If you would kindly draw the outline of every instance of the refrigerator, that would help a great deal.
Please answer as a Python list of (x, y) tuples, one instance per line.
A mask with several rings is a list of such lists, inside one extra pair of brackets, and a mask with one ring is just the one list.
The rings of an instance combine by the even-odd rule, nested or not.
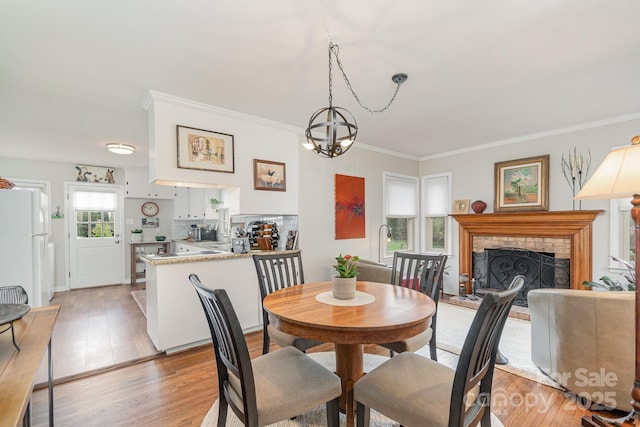
[(26, 290), (31, 308), (49, 304), (48, 247), (48, 235), (45, 226), (45, 217), (48, 213), (47, 198), (41, 191), (24, 189), (1, 189), (0, 194), (0, 286), (19, 285)]

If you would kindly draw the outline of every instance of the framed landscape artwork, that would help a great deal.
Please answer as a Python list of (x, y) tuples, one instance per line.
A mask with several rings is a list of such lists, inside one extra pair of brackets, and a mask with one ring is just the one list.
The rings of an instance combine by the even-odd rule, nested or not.
[(257, 190), (280, 191), (286, 191), (286, 163), (263, 160), (254, 159), (254, 189)]
[(365, 238), (365, 179), (361, 177), (348, 176), (336, 174), (335, 177), (335, 240), (342, 239)]
[(234, 139), (233, 135), (216, 132), (177, 125), (177, 168), (219, 172), (234, 173)]
[(494, 182), (495, 188), (494, 212), (548, 210), (549, 170), (549, 155), (533, 157), (495, 163), (494, 166), (495, 178)]

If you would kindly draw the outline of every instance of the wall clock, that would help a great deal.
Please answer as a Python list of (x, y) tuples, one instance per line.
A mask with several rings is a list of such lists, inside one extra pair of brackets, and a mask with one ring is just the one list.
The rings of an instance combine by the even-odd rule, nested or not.
[(144, 215), (148, 217), (152, 217), (157, 215), (159, 211), (159, 209), (158, 205), (154, 202), (149, 201), (142, 204), (141, 210)]

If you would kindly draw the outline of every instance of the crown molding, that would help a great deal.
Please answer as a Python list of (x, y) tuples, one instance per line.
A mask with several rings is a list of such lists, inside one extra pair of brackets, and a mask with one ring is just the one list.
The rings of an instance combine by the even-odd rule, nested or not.
[(488, 149), (542, 138), (552, 136), (570, 133), (588, 129), (640, 119), (640, 112), (630, 114), (572, 126), (522, 136), (488, 143), (462, 149), (445, 152), (427, 156), (420, 157), (418, 161), (423, 161), (436, 159)]
[(356, 142), (355, 148), (358, 148), (375, 152), (387, 155), (391, 155), (396, 157), (403, 158), (416, 161), (420, 161), (420, 158), (416, 156), (398, 152), (374, 146), (369, 145), (364, 143)]
[(229, 118), (237, 119), (259, 124), (295, 133), (300, 133), (304, 134), (304, 129), (282, 123), (222, 108), (175, 96), (152, 90), (149, 90), (143, 101), (143, 107), (147, 112), (153, 102), (162, 102), (188, 108)]
[[(227, 117), (237, 119), (243, 120), (268, 126), (303, 135), (306, 129), (254, 116), (249, 115), (183, 98), (152, 90), (148, 90), (143, 99), (142, 106), (148, 112), (154, 102), (162, 102)], [(387, 155), (418, 161), (419, 157), (365, 144), (358, 142), (355, 147), (362, 149), (376, 152)]]

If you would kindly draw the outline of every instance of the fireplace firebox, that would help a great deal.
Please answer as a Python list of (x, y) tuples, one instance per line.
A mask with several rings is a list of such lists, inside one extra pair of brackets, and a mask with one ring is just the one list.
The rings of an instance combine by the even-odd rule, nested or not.
[(570, 288), (570, 260), (565, 258), (556, 258), (554, 253), (532, 251), (518, 248), (492, 248), (479, 252), (474, 252), (472, 256), (473, 274), (475, 281), (477, 294), (482, 294), (488, 289), (502, 290), (507, 289), (514, 277), (522, 274), (525, 278), (525, 285), (514, 301), (514, 305), (527, 307), (527, 294), (529, 290), (541, 288)]

